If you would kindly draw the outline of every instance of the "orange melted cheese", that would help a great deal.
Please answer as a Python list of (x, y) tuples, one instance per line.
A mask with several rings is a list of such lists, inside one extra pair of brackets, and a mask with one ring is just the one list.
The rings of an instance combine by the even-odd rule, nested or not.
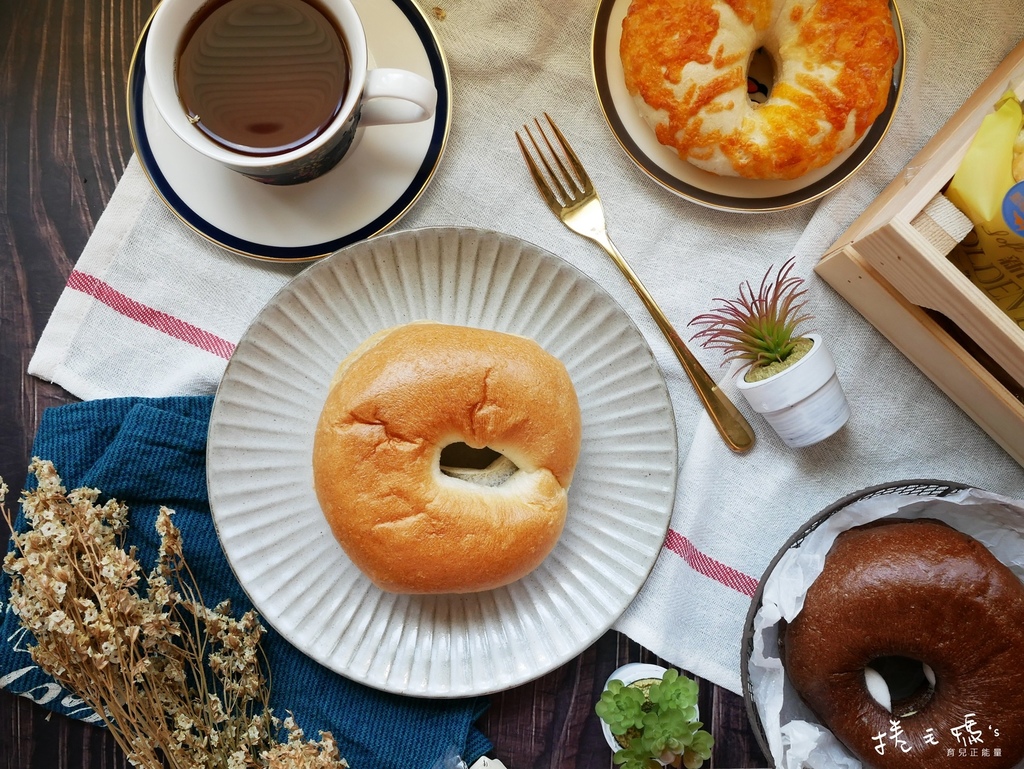
[[(623, 24), (620, 52), (628, 91), (645, 106), (642, 111), (661, 143), (676, 149), (682, 158), (716, 173), (766, 179), (793, 179), (826, 164), (861, 137), (886, 106), (898, 45), (887, 0), (633, 0)], [(754, 51), (763, 45), (776, 59), (776, 81), (767, 103), (753, 106), (746, 94), (747, 68)]]

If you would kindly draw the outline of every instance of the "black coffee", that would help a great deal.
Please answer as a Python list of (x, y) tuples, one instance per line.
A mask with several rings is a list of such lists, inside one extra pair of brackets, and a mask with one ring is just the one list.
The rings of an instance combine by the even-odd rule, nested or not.
[(179, 97), (195, 126), (216, 143), (242, 153), (259, 156), (283, 153), (309, 142), (323, 132), (338, 112), (349, 85), (349, 55), (340, 30), (312, 0), (215, 0), (199, 12), (184, 36), (185, 42), (177, 57), (176, 78)]

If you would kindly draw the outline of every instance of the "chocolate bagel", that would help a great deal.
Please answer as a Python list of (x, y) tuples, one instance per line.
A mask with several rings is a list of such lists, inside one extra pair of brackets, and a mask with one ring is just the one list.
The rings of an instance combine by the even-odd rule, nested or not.
[[(1016, 575), (973, 538), (937, 520), (884, 520), (848, 530), (838, 537), (827, 556), (823, 571), (808, 590), (803, 608), (779, 636), (786, 673), (802, 699), (822, 722), (864, 764), (881, 769), (959, 769), (971, 755), (986, 769), (1010, 769), (1024, 758), (1024, 586)], [(888, 665), (903, 671), (910, 686), (893, 694), (889, 710), (869, 693), (867, 668), (884, 670)]]

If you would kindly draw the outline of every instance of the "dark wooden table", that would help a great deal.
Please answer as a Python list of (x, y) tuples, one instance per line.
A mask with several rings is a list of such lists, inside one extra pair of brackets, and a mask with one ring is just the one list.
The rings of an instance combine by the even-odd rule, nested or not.
[[(3, 41), (0, 159), (4, 179), (0, 217), (0, 471), (16, 497), (24, 482), (33, 436), (43, 409), (74, 400), (66, 391), (26, 375), (27, 363), (67, 278), (132, 153), (126, 117), (126, 79), (135, 42), (156, 3), (152, 0), (7, 0), (0, 4), (0, 31)], [(494, 755), (512, 769), (610, 767), (611, 757), (592, 707), (609, 672), (625, 661), (658, 661), (649, 651), (611, 631), (573, 661), (534, 682), (495, 696), (480, 725), (495, 745)], [(0, 691), (0, 769), (103, 769), (129, 766), (105, 730), (51, 714), (26, 699)], [(769, 766), (752, 736), (741, 698), (704, 682), (699, 706), (716, 739), (712, 769)]]

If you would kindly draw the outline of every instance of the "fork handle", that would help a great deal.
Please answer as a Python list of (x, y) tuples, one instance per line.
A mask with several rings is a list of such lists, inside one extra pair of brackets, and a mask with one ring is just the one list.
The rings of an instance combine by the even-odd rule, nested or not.
[(593, 239), (606, 250), (637, 293), (661, 330), (679, 361), (716, 428), (730, 449), (738, 453), (746, 452), (753, 447), (755, 440), (754, 432), (748, 422), (728, 397), (717, 385), (686, 345), (642, 282), (619, 252), (610, 239), (598, 232)]

